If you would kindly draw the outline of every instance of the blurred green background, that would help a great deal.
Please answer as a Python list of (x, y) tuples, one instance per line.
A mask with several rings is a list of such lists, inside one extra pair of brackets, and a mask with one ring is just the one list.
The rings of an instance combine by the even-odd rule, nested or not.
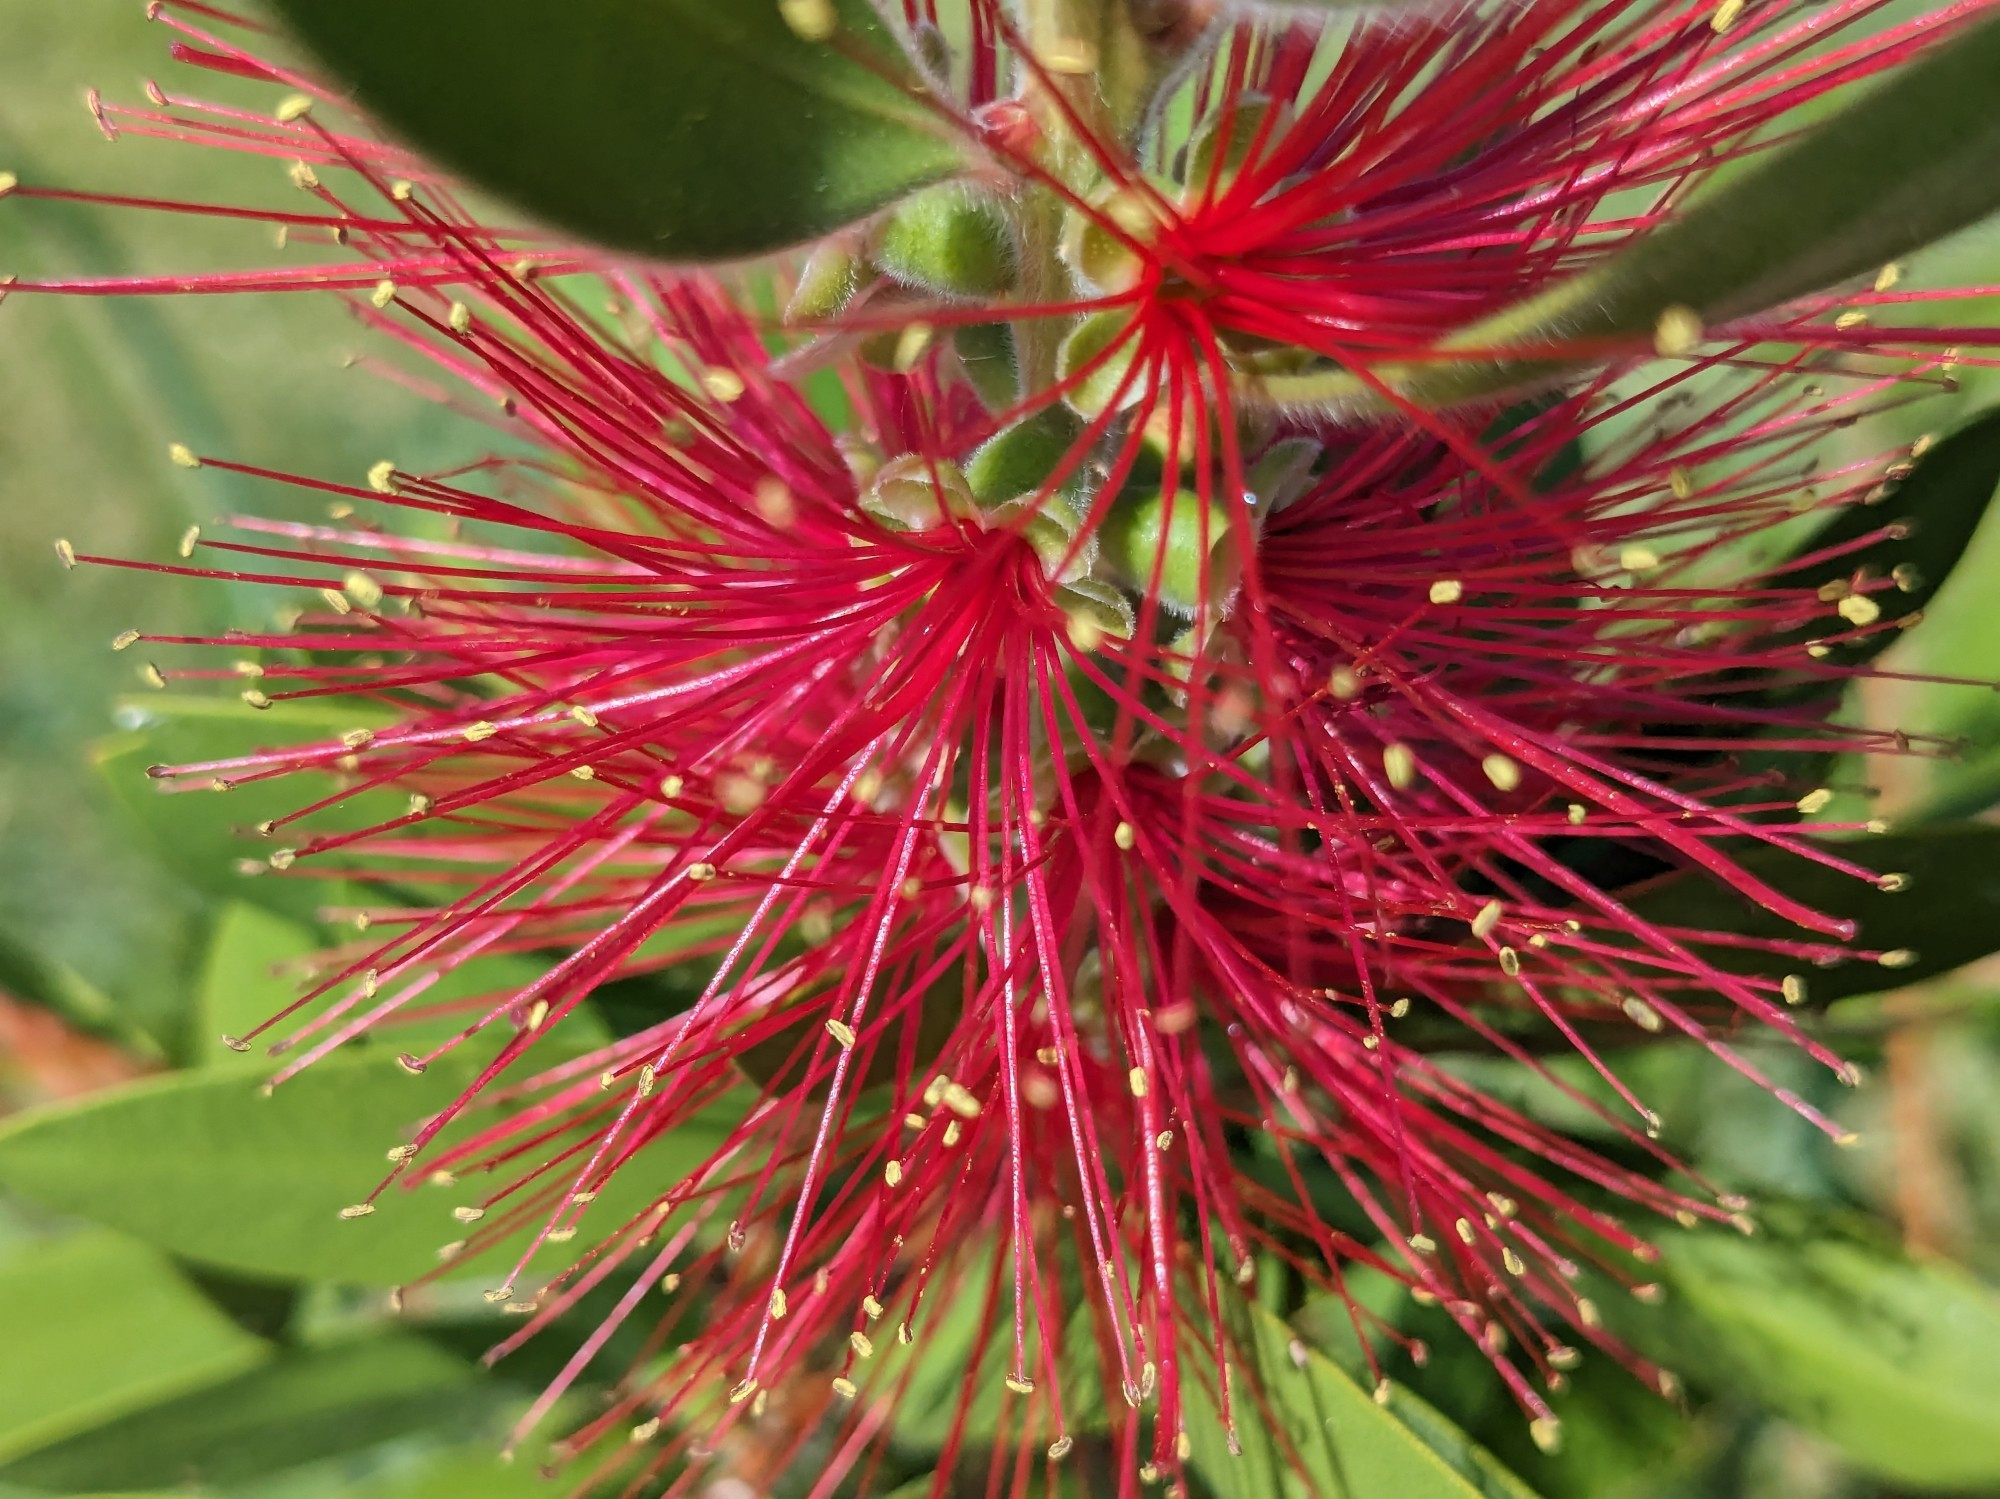
[[(233, 508), (285, 511), (283, 492), (166, 462), (169, 441), (270, 466), (356, 478), (387, 453), (416, 470), (476, 453), (480, 434), (345, 361), (364, 341), (334, 300), (303, 296), (90, 300), (17, 295), (0, 304), (0, 1112), (76, 1097), (161, 1068), (215, 1065), (207, 1039), (216, 1005), (255, 1007), (273, 959), (310, 936), (185, 875), (138, 826), (91, 752), (120, 729), (116, 702), (139, 692), (140, 652), (113, 654), (116, 633), (215, 631), (270, 602), (142, 572), (60, 568), (51, 543), (68, 536), (80, 550), (170, 561), (184, 528)], [(0, 1495), (130, 1492), (409, 1495), (542, 1493), (529, 1460), (505, 1467), (490, 1455), (546, 1367), (493, 1379), (467, 1359), (491, 1330), (475, 1306), (410, 1335), (391, 1328), (380, 1292), (243, 1277), (0, 1193)], [(1850, 1225), (1856, 1240), (2000, 1277), (2000, 968), (1989, 964), (1913, 991), (1845, 1003), (1830, 1022), (1871, 1065), (1871, 1085), (1847, 1095), (1783, 1053), (1765, 1062), (1864, 1134), (1860, 1148), (1838, 1153), (1771, 1100), (1702, 1069), (1660, 1068), (1653, 1085), (1678, 1146), (1727, 1187), (1795, 1203), (1800, 1214)], [(1477, 1358), (1399, 1372), (1547, 1494), (1585, 1499), (1859, 1499), (1926, 1492), (1921, 1418), (1887, 1444), (1825, 1395), (1786, 1399), (1768, 1366), (1696, 1351), (1685, 1415), (1610, 1371), (1578, 1382), (1564, 1455), (1541, 1459)], [(283, 164), (144, 140), (103, 141), (83, 105), (85, 87), (136, 101), (147, 79), (210, 96), (233, 91), (172, 64), (136, 0), (0, 0), (0, 167), (29, 181), (172, 198), (287, 203)], [(264, 261), (276, 254), (266, 228), (18, 200), (0, 203), (0, 273), (116, 275)], [(2000, 796), (2000, 697), (1985, 689), (1885, 681), (1868, 692), (1876, 720), (1968, 740), (1957, 761), (1846, 767), (1841, 783), (1877, 787), (1880, 816), (1979, 812)], [(1803, 1318), (1797, 1357), (1895, 1421), (1900, 1401), (1957, 1400), (1948, 1440), (1977, 1444), (1979, 1403), (2000, 1411), (1993, 1350), (1924, 1368), (1924, 1334), (1870, 1341), (1835, 1314), (1823, 1330)], [(1912, 674), (1991, 676), (2000, 664), (2000, 529), (1990, 524), (1927, 622), (1889, 659)], [(1996, 387), (1975, 370), (1959, 392), (1850, 432), (1857, 448), (1905, 442), (1983, 409)], [(1912, 285), (2000, 282), (2000, 229), (1940, 245), (1913, 264)], [(1967, 1285), (1961, 1327), (1967, 1337), (1995, 1322), (1991, 1291)], [(1953, 1492), (2000, 1494), (2000, 1437), (1984, 1478), (1958, 1479)], [(233, 95), (268, 110), (272, 90), (239, 85)], [(1954, 322), (1993, 314), (1989, 302), (1956, 306)]]

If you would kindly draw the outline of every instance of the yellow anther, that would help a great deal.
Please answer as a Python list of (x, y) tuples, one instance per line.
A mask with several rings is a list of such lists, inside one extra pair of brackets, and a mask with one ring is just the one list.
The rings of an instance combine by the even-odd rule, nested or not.
[(1497, 752), (1485, 756), (1481, 762), (1483, 771), (1490, 783), (1501, 792), (1512, 792), (1520, 786), (1522, 778), (1521, 766), (1508, 756)]
[(1113, 840), (1116, 846), (1123, 851), (1130, 851), (1136, 844), (1136, 831), (1129, 822), (1120, 821), (1114, 829)]
[(497, 726), (490, 721), (480, 720), (466, 726), (461, 732), (461, 736), (466, 742), (477, 743), (494, 737), (499, 731)]
[(1454, 579), (1440, 579), (1431, 583), (1428, 592), (1429, 601), (1434, 605), (1450, 605), (1459, 602), (1463, 597), (1464, 589), (1461, 581)]
[(1850, 623), (1858, 627), (1864, 627), (1875, 622), (1881, 615), (1881, 607), (1866, 595), (1852, 594), (1838, 602), (1837, 612)]
[(1143, 1099), (1148, 1095), (1149, 1087), (1147, 1075), (1144, 1069), (1136, 1066), (1128, 1071), (1128, 1084), (1132, 1096), (1137, 1099)]
[(1497, 900), (1490, 900), (1483, 904), (1470, 923), (1471, 931), (1474, 937), (1483, 940), (1492, 934), (1499, 924), (1504, 912), (1504, 904)]
[(852, 1028), (838, 1019), (829, 1019), (824, 1023), (827, 1032), (842, 1050), (850, 1050), (855, 1043), (856, 1037)]
[(398, 288), (393, 280), (385, 279), (378, 282), (370, 296), (371, 304), (378, 309), (383, 309), (396, 298)]
[(1621, 1003), (1624, 1013), (1636, 1024), (1646, 1031), (1656, 1033), (1663, 1029), (1663, 1021), (1658, 1011), (1650, 1003), (1636, 996), (1626, 996)]
[(1700, 344), (1705, 332), (1703, 322), (1695, 311), (1683, 305), (1675, 305), (1662, 310), (1656, 321), (1654, 332), (1654, 345), (1656, 352), (1665, 357), (1679, 357), (1690, 353)]
[(314, 101), (310, 96), (302, 93), (288, 96), (280, 102), (275, 111), (273, 117), (276, 122), (282, 124), (292, 123), (306, 116), (311, 112)]
[(1391, 743), (1383, 747), (1382, 756), (1384, 775), (1394, 789), (1408, 789), (1416, 781), (1417, 765), (1415, 754), (1405, 744)]
[(730, 404), (740, 399), (746, 391), (746, 386), (741, 376), (732, 370), (718, 367), (705, 370), (700, 377), (700, 383), (707, 394), (720, 403)]
[(839, 18), (832, 0), (778, 0), (778, 7), (785, 24), (801, 39), (810, 42), (825, 42), (838, 30)]

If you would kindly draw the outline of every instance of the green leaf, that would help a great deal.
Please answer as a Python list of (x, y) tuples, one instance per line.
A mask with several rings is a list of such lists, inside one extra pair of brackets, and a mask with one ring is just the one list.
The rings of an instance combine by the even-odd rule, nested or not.
[[(1891, 969), (1856, 961), (1805, 973), (1808, 995), (1816, 1002), (1893, 988), (1948, 971), (2000, 949), (2000, 825), (1943, 824), (1908, 833), (1876, 836), (1826, 845), (1876, 872), (1907, 875), (1907, 888), (1888, 890), (1777, 849), (1759, 848), (1740, 856), (1740, 863), (1755, 876), (1824, 913), (1857, 921), (1857, 942), (1865, 947), (1913, 954), (1909, 962)], [(1796, 941), (1800, 930), (1704, 872), (1675, 874), (1629, 897), (1631, 907), (1649, 920), (1673, 926)], [(1704, 955), (1725, 971), (1751, 973), (1791, 971), (1786, 959), (1729, 947), (1709, 947)]]
[(536, 1471), (535, 1465), (525, 1461), (505, 1462), (492, 1452), (474, 1451), (444, 1455), (412, 1472), (400, 1472), (343, 1489), (349, 1499), (468, 1499), (548, 1499), (553, 1485)]
[(505, 1389), (419, 1337), (397, 1333), (354, 1343), (288, 1353), (255, 1371), (111, 1421), (0, 1468), (0, 1481), (54, 1494), (238, 1484), (426, 1430), (457, 1434), (476, 1424)]
[(864, 0), (833, 0), (840, 26), (829, 41), (810, 41), (795, 32), (774, 0), (455, 0), (277, 0), (276, 9), (369, 108), (439, 161), (550, 222), (613, 248), (678, 261), (752, 256), (827, 234), (964, 167), (964, 152), (919, 98), (920, 83)]
[(1633, 1319), (1632, 1336), (1691, 1376), (1752, 1395), (1836, 1446), (1857, 1464), (1903, 1483), (1969, 1488), (2000, 1478), (2000, 1299), (1960, 1271), (1940, 1263), (1918, 1263), (1842, 1238), (1744, 1237), (1713, 1231), (1661, 1236), (1658, 1274), (1670, 1292), (1663, 1308)]
[(116, 1042), (140, 1058), (161, 1060), (165, 1053), (152, 1037), (131, 1023), (108, 996), (68, 966), (40, 954), (4, 931), (0, 931), (0, 989), (17, 999), (46, 1007), (76, 1029)]
[(196, 1003), (197, 1024), (191, 1054), (193, 1061), (210, 1066), (268, 1072), (272, 1063), (259, 1049), (241, 1053), (221, 1044), (220, 1036), (241, 1036), (253, 1030), (297, 996), (299, 985), (293, 981), (298, 965), (321, 948), (316, 930), (241, 901), (229, 904), (220, 916), (201, 972)]
[[(1930, 448), (1911, 472), (1880, 504), (1846, 507), (1801, 543), (1795, 555), (1817, 553), (1844, 546), (1851, 548), (1839, 556), (1791, 566), (1770, 579), (1773, 587), (1810, 588), (1848, 580), (1864, 568), (1875, 577), (1897, 574), (1903, 586), (1866, 595), (1880, 609), (1882, 622), (1893, 623), (1925, 609), (1957, 566), (2000, 486), (2000, 410), (1974, 420)], [(1840, 665), (1856, 665), (1872, 659), (1899, 637), (1895, 630), (1882, 629), (1851, 643), (1833, 646), (1828, 661)], [(1906, 534), (1878, 539), (1856, 548), (1855, 544), (1884, 528), (1898, 528)], [(1827, 627), (1807, 634), (1845, 632), (1845, 623), (1829, 618)], [(1845, 682), (1832, 678), (1823, 687), (1837, 692)]]
[(34, 1244), (0, 1260), (0, 1306), (5, 1308), (5, 1356), (0, 1358), (0, 1460), (16, 1457), (149, 1404), (235, 1376), (266, 1359), (270, 1346), (241, 1331), (188, 1284), (154, 1251), (117, 1235), (94, 1231)]
[[(1438, 348), (1447, 358), (1377, 368), (1375, 377), (1407, 401), (1436, 408), (1547, 383), (1592, 362), (1567, 351), (1572, 344), (1644, 351), (1667, 309), (1688, 308), (1708, 327), (1723, 324), (1827, 288), (1958, 230), (2000, 208), (2000, 113), (1991, 106), (1991, 80), (2000, 74), (2000, 21), (1988, 21), (1945, 42), (1806, 136), (1699, 194), (1682, 215), (1604, 263), (1446, 338)], [(1333, 409), (1382, 409), (1382, 399), (1350, 373), (1335, 371), (1265, 378), (1252, 393), (1278, 405)]]
[[(377, 726), (366, 708), (319, 702), (282, 702), (263, 712), (228, 700), (162, 694), (121, 701), (119, 715), (135, 727), (95, 746), (94, 759), (110, 790), (147, 831), (161, 855), (196, 885), (227, 898), (248, 899), (295, 917), (311, 920), (332, 889), (325, 879), (279, 876), (262, 865), (283, 840), (259, 837), (254, 830), (261, 822), (287, 816), (331, 793), (333, 780), (313, 773), (246, 782), (218, 795), (190, 781), (155, 781), (146, 775), (149, 766), (207, 763), (244, 756), (266, 748), (324, 742), (356, 728)], [(403, 814), (402, 800), (386, 792), (369, 792), (314, 814), (308, 827), (316, 831), (361, 828)], [(252, 865), (261, 870), (252, 877), (242, 871)]]
[[(407, 1140), (416, 1123), (447, 1105), (476, 1075), (475, 1059), (446, 1058), (417, 1078), (403, 1073), (385, 1049), (366, 1048), (320, 1061), (266, 1098), (256, 1082), (231, 1068), (163, 1076), (13, 1119), (0, 1132), (0, 1184), (46, 1206), (108, 1224), (187, 1258), (249, 1274), (379, 1285), (401, 1284), (435, 1265), (438, 1247), (465, 1234), (449, 1209), (475, 1203), (481, 1188), (390, 1190), (371, 1217), (338, 1222), (337, 1210), (364, 1199), (387, 1172), (384, 1151)], [(574, 1247), (549, 1246), (535, 1262), (536, 1274), (563, 1266), (589, 1246), (593, 1226), (614, 1227), (703, 1160), (719, 1142), (719, 1132), (692, 1125), (659, 1139), (636, 1165), (619, 1174), (591, 1208)], [(497, 1275), (526, 1236), (508, 1238), (472, 1270)]]
[(1332, 1360), (1301, 1341), (1287, 1324), (1261, 1305), (1232, 1301), (1241, 1333), (1238, 1350), (1253, 1365), (1232, 1381), (1235, 1425), (1244, 1453), (1231, 1457), (1218, 1410), (1199, 1382), (1184, 1383), (1195, 1469), (1220, 1499), (1535, 1499), (1522, 1483), (1429, 1405), (1402, 1388), (1394, 1389), (1385, 1408)]
[[(300, 994), (308, 960), (325, 946), (315, 929), (239, 900), (223, 908), (201, 973), (192, 1058), (204, 1064), (268, 1072), (273, 1065), (261, 1046), (239, 1053), (222, 1043), (221, 1036), (245, 1037)], [(553, 959), (494, 953), (456, 962), (412, 1003), (414, 1009), (429, 1009), (481, 998), (491, 1005), (539, 980)], [(464, 1029), (469, 1009), (454, 1009), (447, 1013), (389, 1020), (370, 1032), (371, 1039), (399, 1050), (425, 1050)], [(563, 1019), (556, 1034), (561, 1044), (575, 1050), (594, 1048), (613, 1038), (601, 1019), (586, 1007)], [(273, 1033), (282, 1036), (288, 1028), (281, 1023)], [(385, 994), (394, 981), (384, 979)]]

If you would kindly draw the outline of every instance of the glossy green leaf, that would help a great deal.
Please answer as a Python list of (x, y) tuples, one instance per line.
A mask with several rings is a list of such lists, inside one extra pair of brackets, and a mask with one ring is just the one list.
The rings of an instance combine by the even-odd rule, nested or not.
[[(300, 995), (309, 969), (308, 960), (325, 946), (316, 929), (240, 900), (223, 908), (202, 969), (197, 997), (197, 1026), (190, 1054), (198, 1063), (268, 1072), (274, 1064), (261, 1044), (241, 1053), (223, 1044), (222, 1036), (247, 1036)], [(426, 1050), (462, 1030), (472, 1009), (463, 1002), (478, 1000), (488, 1009), (537, 980), (555, 959), (492, 953), (454, 964), (411, 1004), (412, 1015), (392, 1018), (370, 1033), (376, 1042), (396, 1050)], [(563, 1019), (554, 1033), (559, 1043), (573, 1050), (591, 1049), (613, 1039), (601, 1019), (586, 1007)], [(287, 1033), (282, 1023), (262, 1039)]]
[[(1376, 379), (1409, 402), (1434, 407), (1489, 398), (1549, 381), (1596, 360), (1569, 352), (1572, 346), (1639, 352), (1650, 346), (1663, 312), (1685, 307), (1710, 327), (1788, 302), (1866, 272), (2000, 210), (2000, 112), (1992, 107), (1992, 80), (2000, 75), (2000, 21), (1988, 21), (1955, 37), (1842, 110), (1823, 126), (1700, 194), (1681, 216), (1599, 265), (1445, 339), (1437, 352), (1449, 357), (1375, 370)], [(1280, 406), (1381, 410), (1382, 398), (1348, 372), (1338, 371), (1266, 378), (1253, 393)]]
[(1713, 1231), (1664, 1236), (1659, 1274), (1669, 1293), (1664, 1307), (1634, 1320), (1630, 1332), (1688, 1376), (1753, 1396), (1828, 1441), (1861, 1466), (1904, 1483), (1964, 1488), (2000, 1479), (2000, 1297), (1961, 1272), (1940, 1263), (1916, 1263), (1849, 1240), (1831, 1237), (1740, 1236)]
[[(673, 260), (731, 259), (780, 248), (835, 230), (965, 166), (964, 152), (919, 98), (915, 74), (864, 0), (833, 0), (839, 26), (830, 40), (810, 41), (793, 29), (776, 0), (564, 0), (424, 0), (277, 0), (276, 9), (370, 109), (436, 159), (554, 224), (616, 249)], [(815, 6), (794, 1), (791, 12), (810, 32)]]
[[(1890, 890), (1776, 849), (1758, 848), (1741, 855), (1740, 863), (1753, 874), (1820, 911), (1858, 922), (1858, 945), (1912, 955), (1901, 967), (1885, 968), (1858, 961), (1805, 971), (1808, 996), (1816, 1002), (1897, 987), (1958, 967), (2000, 949), (2000, 825), (1946, 824), (1907, 833), (1882, 835), (1827, 845), (1876, 872), (1906, 875), (1907, 888)], [(1799, 929), (1705, 873), (1675, 874), (1628, 897), (1632, 907), (1649, 920), (1678, 927), (1797, 941)], [(1736, 948), (1710, 947), (1704, 954), (1724, 970), (1749, 973), (1793, 971), (1781, 958)]]
[(535, 1464), (524, 1461), (505, 1462), (493, 1452), (478, 1449), (441, 1455), (413, 1470), (406, 1470), (344, 1488), (345, 1499), (473, 1499), (547, 1499), (554, 1485), (537, 1471)]
[(292, 1351), (247, 1374), (113, 1420), (0, 1468), (0, 1483), (64, 1494), (243, 1483), (328, 1458), (357, 1453), (412, 1433), (469, 1434), (505, 1390), (460, 1361), (416, 1336), (397, 1333), (340, 1346)]
[[(281, 877), (265, 865), (281, 839), (260, 837), (254, 830), (261, 822), (290, 815), (328, 795), (334, 787), (329, 776), (301, 774), (243, 783), (222, 794), (202, 788), (199, 782), (154, 780), (145, 773), (152, 766), (208, 763), (252, 754), (260, 749), (326, 741), (372, 723), (368, 709), (316, 701), (281, 703), (264, 712), (229, 700), (163, 694), (121, 701), (119, 715), (134, 727), (95, 746), (94, 760), (111, 792), (144, 827), (158, 853), (197, 886), (225, 897), (250, 900), (308, 921), (331, 896), (328, 881), (296, 873)], [(308, 828), (321, 831), (364, 827), (403, 813), (402, 800), (384, 791), (361, 795), (314, 815)]]
[(222, 1044), (222, 1035), (241, 1036), (253, 1030), (298, 995), (303, 962), (322, 946), (315, 929), (245, 902), (233, 902), (222, 910), (199, 980), (191, 1058), (200, 1064), (268, 1072), (273, 1064), (260, 1048), (241, 1053)]
[(243, 1332), (182, 1279), (156, 1251), (118, 1235), (94, 1231), (28, 1245), (0, 1261), (0, 1319), (4, 1321), (0, 1360), (0, 1461), (33, 1451), (155, 1402), (228, 1379), (265, 1360), (270, 1346)]
[[(1932, 446), (1879, 504), (1847, 507), (1802, 542), (1794, 555), (1809, 555), (1847, 547), (1839, 556), (1795, 564), (1771, 578), (1771, 587), (1810, 588), (1848, 580), (1863, 569), (1877, 578), (1895, 574), (1902, 586), (1866, 595), (1879, 607), (1884, 624), (1900, 621), (1926, 608), (1959, 562), (2000, 486), (2000, 410), (1971, 422)], [(1829, 662), (1852, 666), (1870, 660), (1898, 638), (1896, 630), (1880, 629), (1852, 643), (1833, 646)], [(1824, 627), (1810, 634), (1847, 633), (1847, 625), (1830, 613)], [(1885, 528), (1903, 533), (1856, 545)]]
[[(11, 1120), (0, 1131), (0, 1185), (48, 1207), (103, 1222), (194, 1260), (250, 1274), (382, 1285), (403, 1283), (435, 1265), (438, 1247), (465, 1234), (449, 1210), (478, 1200), (479, 1185), (388, 1191), (372, 1216), (341, 1222), (337, 1210), (364, 1199), (386, 1173), (385, 1151), (406, 1141), (415, 1125), (453, 1100), (476, 1073), (474, 1061), (442, 1060), (420, 1078), (404, 1074), (385, 1047), (328, 1057), (264, 1098), (260, 1083), (232, 1069), (204, 1070), (156, 1078)], [(555, 1269), (589, 1246), (592, 1226), (614, 1227), (710, 1154), (720, 1136), (693, 1125), (658, 1140), (638, 1163), (616, 1177), (587, 1216), (573, 1248), (548, 1247), (535, 1261), (536, 1271)], [(471, 1269), (489, 1275), (502, 1265), (498, 1251)], [(509, 1239), (501, 1249), (518, 1253), (519, 1239)]]
[(1232, 1457), (1217, 1407), (1198, 1382), (1185, 1385), (1194, 1467), (1218, 1499), (1505, 1499), (1534, 1499), (1530, 1490), (1435, 1410), (1405, 1390), (1394, 1389), (1385, 1407), (1331, 1359), (1308, 1346), (1279, 1318), (1263, 1306), (1235, 1301), (1241, 1335), (1239, 1353), (1255, 1366), (1233, 1374), (1234, 1424), (1243, 1453)]

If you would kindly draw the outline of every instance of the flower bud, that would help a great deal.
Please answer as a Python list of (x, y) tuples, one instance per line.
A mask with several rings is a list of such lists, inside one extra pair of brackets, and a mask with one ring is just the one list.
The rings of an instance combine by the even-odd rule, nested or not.
[(956, 465), (944, 460), (929, 461), (919, 455), (907, 455), (881, 468), (859, 500), (862, 509), (892, 529), (903, 531), (930, 530), (945, 523), (948, 516), (972, 516), (977, 508), (965, 477)]
[(1170, 495), (1156, 490), (1128, 491), (1113, 504), (1098, 533), (1102, 559), (1111, 576), (1135, 590), (1152, 594), (1166, 607), (1182, 615), (1191, 615), (1203, 599), (1218, 602), (1235, 582), (1239, 565), (1234, 547), (1224, 545), (1231, 527), (1226, 509), (1183, 489)]
[(1115, 404), (1121, 408), (1135, 404), (1144, 395), (1145, 379), (1138, 377), (1129, 378), (1139, 341), (1135, 333), (1132, 312), (1121, 308), (1097, 312), (1083, 319), (1064, 339), (1057, 356), (1057, 376), (1065, 384), (1082, 371), (1089, 371), (1064, 397), (1070, 407), (1087, 418), (1096, 416)]
[(1042, 490), (1073, 450), (1083, 426), (1068, 408), (1051, 405), (1005, 428), (978, 448), (966, 465), (966, 478), (981, 506), (989, 507)]
[(1003, 411), (1015, 405), (1020, 396), (1018, 366), (1012, 329), (1003, 322), (960, 326), (953, 334), (954, 347), (963, 373), (984, 405), (991, 411)]
[(969, 300), (997, 296), (1015, 286), (1018, 259), (1013, 228), (1000, 199), (985, 191), (959, 183), (948, 183), (919, 192), (894, 209), (879, 229), (873, 252), (874, 263), (894, 280), (938, 296)]
[(852, 245), (841, 239), (830, 239), (820, 244), (812, 251), (800, 273), (784, 315), (785, 323), (794, 325), (824, 322), (839, 316), (849, 306), (862, 284), (867, 267)]
[(1226, 191), (1249, 159), (1252, 146), (1261, 138), (1266, 151), (1289, 125), (1289, 110), (1283, 110), (1272, 120), (1272, 102), (1266, 95), (1244, 92), (1204, 119), (1198, 127), (1186, 151), (1184, 178), (1187, 199), (1191, 201)]

